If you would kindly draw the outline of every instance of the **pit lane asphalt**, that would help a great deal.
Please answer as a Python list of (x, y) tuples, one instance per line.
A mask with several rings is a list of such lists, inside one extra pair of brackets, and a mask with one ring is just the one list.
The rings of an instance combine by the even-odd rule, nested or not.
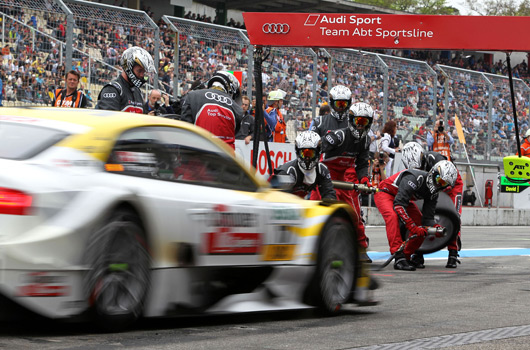
[[(464, 227), (462, 231), (463, 249), (461, 263), (455, 270), (445, 268), (447, 252), (439, 252), (440, 258), (426, 258), (426, 269), (413, 272), (395, 271), (391, 264), (383, 270), (373, 273), (382, 285), (375, 295), (381, 304), (370, 307), (345, 307), (339, 316), (324, 318), (316, 316), (312, 310), (221, 316), (213, 316), (172, 319), (143, 320), (126, 332), (114, 334), (97, 333), (89, 324), (67, 324), (38, 320), (22, 322), (0, 322), (0, 349), (255, 349), (438, 349), (530, 349), (530, 272), (530, 257), (525, 255), (530, 248), (530, 227)], [(388, 256), (383, 257), (388, 248), (383, 227), (367, 227), (367, 234), (370, 238), (370, 256), (381, 258), (372, 265), (380, 265)]]

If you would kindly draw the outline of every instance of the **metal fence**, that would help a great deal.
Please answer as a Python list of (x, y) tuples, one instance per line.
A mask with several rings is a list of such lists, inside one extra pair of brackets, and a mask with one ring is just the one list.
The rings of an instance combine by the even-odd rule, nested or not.
[(326, 49), (331, 59), (330, 75), (328, 79), (332, 88), (335, 84), (342, 84), (350, 87), (352, 91), (352, 97), (354, 102), (365, 102), (370, 104), (376, 112), (376, 121), (373, 128), (379, 130), (387, 119), (387, 99), (383, 98), (388, 95), (388, 67), (380, 58), (377, 54), (357, 50), (345, 49)]
[[(119, 74), (118, 60), (123, 50), (133, 45), (144, 47), (155, 57), (160, 57), (159, 48), (159, 28), (145, 12), (119, 7), (78, 0), (67, 0), (66, 3), (60, 0), (18, 0), (12, 1), (0, 0), (0, 13), (2, 20), (2, 47), (9, 45), (13, 62), (17, 64), (17, 70), (12, 66), (8, 69), (8, 77), (15, 82), (6, 86), (15, 91), (15, 102), (27, 103), (32, 95), (34, 102), (47, 104), (52, 101), (48, 98), (49, 91), (53, 92), (57, 88), (63, 86), (65, 73), (71, 69), (77, 70), (81, 75), (80, 87), (95, 104), (100, 89)], [(158, 74), (153, 77), (154, 86), (158, 85)], [(29, 60), (30, 66), (25, 67)]]
[[(163, 16), (162, 18), (175, 38), (173, 42), (173, 68), (170, 74), (172, 86), (170, 88), (174, 95), (181, 96), (187, 92), (195, 81), (205, 82), (218, 70), (243, 71), (242, 91), (247, 91), (247, 95), (252, 96), (252, 74), (247, 74), (252, 71), (252, 64), (251, 47), (248, 39), (241, 30), (224, 26), (210, 24), (169, 16)], [(179, 86), (176, 95), (174, 86)]]
[[(1, 35), (2, 47), (9, 45), (10, 54), (1, 59), (5, 77), (6, 99), (8, 103), (49, 103), (49, 92), (63, 84), (65, 72), (70, 66), (80, 71), (82, 78), (80, 87), (89, 92), (95, 105), (99, 89), (119, 74), (118, 60), (124, 49), (132, 44), (144, 47), (154, 56), (159, 69), (154, 84), (173, 96), (181, 96), (189, 90), (193, 82), (200, 79), (204, 82), (217, 70), (223, 69), (242, 72), (242, 85), (244, 93), (250, 97), (254, 96), (253, 77), (253, 61), (254, 49), (243, 30), (163, 15), (159, 28), (145, 12), (78, 0), (0, 0)], [(263, 65), (264, 96), (273, 89), (282, 89), (287, 93), (284, 106), (285, 116), (291, 121), (289, 133), (291, 141), (301, 123), (293, 123), (301, 117), (306, 128), (323, 102), (327, 101), (329, 88), (338, 83), (347, 84), (352, 90), (355, 101), (369, 102), (378, 112), (378, 128), (387, 120), (397, 120), (404, 143), (413, 139), (425, 143), (425, 134), (436, 118), (444, 117), (455, 139), (454, 116), (458, 116), (463, 126), (466, 142), (466, 149), (471, 159), (498, 161), (503, 155), (515, 153), (514, 132), (508, 81), (507, 77), (440, 65), (431, 68), (426, 62), (351, 49), (335, 49), (285, 48), (270, 48), (270, 55)], [(517, 108), (523, 134), (528, 128), (530, 89), (522, 80), (514, 79)], [(462, 146), (455, 146), (452, 153), (457, 160), (467, 157)]]
[(8, 30), (12, 45), (21, 50), (25, 48), (30, 53), (27, 47), (28, 42), (35, 43), (38, 39), (34, 37), (36, 33), (47, 34), (60, 41), (65, 42), (66, 45), (58, 49), (55, 53), (55, 57), (64, 58), (66, 67), (70, 67), (71, 63), (72, 49), (72, 41), (68, 37), (68, 28), (73, 25), (72, 13), (61, 0), (0, 0), (0, 13), (10, 16), (25, 24), (30, 25), (32, 29), (31, 35), (28, 35), (27, 31), (18, 31), (17, 26), (9, 29), (2, 26), (2, 32)]
[[(454, 125), (454, 116), (458, 116), (463, 128), (466, 145), (466, 150), (472, 159), (481, 160), (500, 161), (506, 154), (516, 154), (515, 137), (515, 132), (508, 77), (473, 71), (442, 65), (438, 65), (440, 84), (440, 93), (444, 102), (440, 107), (445, 120), (449, 121), (449, 125)], [(530, 89), (522, 80), (513, 78), (516, 100), (516, 110), (520, 120), (528, 119), (528, 113)], [(457, 159), (465, 159), (463, 144), (453, 148), (453, 153)], [(456, 133), (452, 136), (457, 137)]]
[[(79, 0), (66, 0), (66, 5), (72, 12), (75, 24), (72, 30), (74, 51), (73, 53), (72, 68), (80, 72), (81, 76), (81, 87), (90, 92), (96, 98), (104, 85), (117, 77), (120, 71), (119, 67), (119, 59), (123, 51), (132, 46), (139, 46), (145, 49), (154, 57), (155, 69), (159, 68), (159, 61), (155, 58), (160, 57), (160, 29), (145, 12), (126, 8)], [(159, 74), (153, 76), (154, 87), (158, 86)]]
[(418, 127), (426, 123), (426, 119), (432, 119), (436, 114), (436, 94), (437, 74), (426, 62), (385, 55), (378, 55), (388, 67), (388, 92), (385, 97), (389, 119), (395, 119), (398, 124), (398, 134), (405, 136), (407, 131)]
[(10, 54), (4, 56), (2, 67), (4, 73), (11, 81), (5, 81), (6, 97), (6, 103), (28, 103), (49, 104), (53, 96), (53, 87), (61, 84), (64, 76), (65, 62), (64, 43), (60, 41), (51, 35), (35, 31), (33, 26), (6, 14), (2, 14), (3, 40), (2, 47), (10, 47)]

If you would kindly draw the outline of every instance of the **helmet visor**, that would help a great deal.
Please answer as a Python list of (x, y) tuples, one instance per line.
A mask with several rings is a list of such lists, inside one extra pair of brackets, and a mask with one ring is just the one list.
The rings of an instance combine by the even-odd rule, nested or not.
[(437, 187), (442, 188), (448, 187), (449, 185), (438, 173), (435, 177), (435, 182), (437, 186)]
[(316, 158), (316, 150), (313, 148), (303, 148), (298, 151), (298, 153), (299, 157), (304, 160), (312, 160)]
[(338, 112), (342, 112), (346, 110), (349, 106), (349, 101), (347, 100), (334, 100), (332, 105), (334, 109)]
[(367, 127), (370, 123), (370, 119), (365, 117), (354, 117), (353, 120), (354, 124), (357, 126)]

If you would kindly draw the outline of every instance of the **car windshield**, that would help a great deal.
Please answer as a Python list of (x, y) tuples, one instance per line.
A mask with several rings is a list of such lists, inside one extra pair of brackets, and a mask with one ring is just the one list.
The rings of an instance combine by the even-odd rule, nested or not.
[(63, 131), (39, 126), (23, 124), (0, 122), (0, 158), (18, 160), (22, 160), (31, 158), (57, 143), (69, 135), (69, 134)]

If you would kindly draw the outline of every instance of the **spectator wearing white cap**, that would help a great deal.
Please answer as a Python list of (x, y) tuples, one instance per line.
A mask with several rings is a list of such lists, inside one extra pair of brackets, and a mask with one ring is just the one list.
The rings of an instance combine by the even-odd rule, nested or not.
[(287, 141), (286, 132), (286, 124), (283, 116), (280, 110), (283, 104), (283, 100), (286, 93), (280, 90), (274, 90), (269, 93), (267, 98), (268, 102), (268, 107), (265, 112), (272, 118), (274, 118), (276, 122), (274, 128), (272, 125), (268, 125), (271, 130), (272, 134), (272, 141), (275, 142), (284, 143)]

